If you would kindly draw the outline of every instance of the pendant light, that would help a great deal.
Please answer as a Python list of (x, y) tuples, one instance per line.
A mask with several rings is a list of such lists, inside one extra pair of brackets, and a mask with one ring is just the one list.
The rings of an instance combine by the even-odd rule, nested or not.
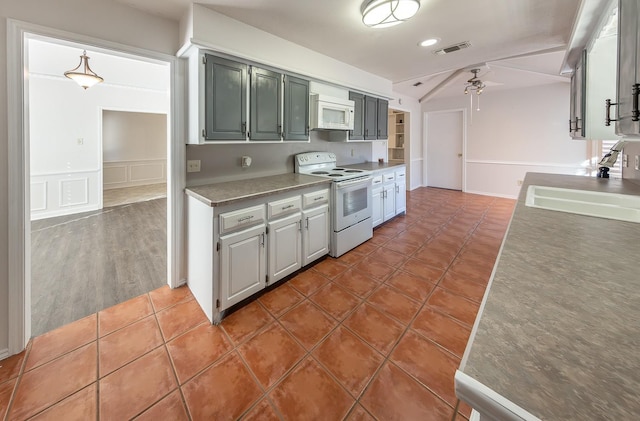
[(87, 89), (99, 83), (103, 82), (103, 78), (99, 76), (94, 72), (91, 69), (88, 62), (89, 58), (86, 54), (86, 50), (84, 50), (82, 56), (80, 56), (80, 61), (79, 65), (75, 68), (71, 70), (64, 72), (65, 76), (73, 80), (86, 90)]
[(419, 0), (368, 0), (363, 5), (361, 10), (363, 17), (363, 22), (366, 26), (378, 28), (388, 27), (399, 24), (407, 20), (416, 14), (420, 6)]

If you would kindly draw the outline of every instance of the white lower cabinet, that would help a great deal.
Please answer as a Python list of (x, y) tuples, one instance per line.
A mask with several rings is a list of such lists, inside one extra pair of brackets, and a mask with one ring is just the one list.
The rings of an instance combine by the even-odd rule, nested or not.
[(271, 283), (277, 281), (294, 272), (302, 267), (301, 238), (301, 213), (298, 212), (288, 216), (268, 223), (268, 252), (269, 258), (267, 283)]
[(395, 213), (396, 215), (406, 211), (406, 171), (405, 167), (401, 167), (403, 168), (395, 171)]
[(242, 231), (220, 237), (220, 273), (221, 295), (221, 308), (225, 309), (239, 302), (264, 288), (266, 275), (265, 224)]
[(329, 253), (329, 205), (325, 205), (306, 210), (303, 213), (302, 244), (303, 242), (302, 265), (304, 266)]
[(373, 177), (372, 184), (372, 223), (374, 228), (384, 222), (383, 215), (384, 200), (383, 196), (382, 179), (382, 175), (378, 175)]
[(296, 193), (290, 192), (280, 193), (261, 198), (249, 199), (223, 206), (212, 207), (191, 196), (187, 197), (188, 230), (188, 285), (197, 301), (212, 323), (219, 323), (227, 309), (265, 288), (269, 284), (281, 279), (323, 256), (329, 253), (329, 189), (305, 188)]

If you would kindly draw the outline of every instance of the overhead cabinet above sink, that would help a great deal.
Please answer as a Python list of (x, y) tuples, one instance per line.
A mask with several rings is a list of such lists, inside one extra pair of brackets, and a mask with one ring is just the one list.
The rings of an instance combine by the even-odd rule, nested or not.
[(273, 70), (203, 52), (193, 53), (189, 60), (189, 144), (205, 144), (256, 141), (264, 142), (301, 141), (309, 141), (309, 81)]

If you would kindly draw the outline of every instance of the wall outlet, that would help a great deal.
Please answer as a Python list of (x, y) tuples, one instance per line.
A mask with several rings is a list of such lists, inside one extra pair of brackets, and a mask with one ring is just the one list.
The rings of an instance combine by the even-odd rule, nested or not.
[(523, 182), (523, 180), (517, 180), (517, 186), (522, 186)]
[(84, 138), (77, 138), (77, 145), (83, 145), (84, 143)]
[(638, 155), (635, 156), (635, 161), (634, 166), (635, 170), (640, 170), (640, 156)]
[(187, 171), (188, 173), (199, 172), (201, 171), (201, 161), (199, 160), (188, 160), (187, 163)]
[(353, 158), (354, 154), (354, 149), (351, 149), (351, 155)]
[(252, 162), (252, 160), (250, 156), (242, 156), (241, 161), (241, 166), (244, 168), (246, 168), (250, 166)]
[(628, 166), (628, 154), (623, 154), (622, 157), (622, 164), (621, 164), (623, 168), (627, 168)]

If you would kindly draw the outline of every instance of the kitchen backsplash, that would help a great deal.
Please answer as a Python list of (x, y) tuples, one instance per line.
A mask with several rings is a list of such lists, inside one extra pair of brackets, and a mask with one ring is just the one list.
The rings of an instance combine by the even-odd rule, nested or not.
[[(201, 172), (187, 173), (187, 186), (192, 186), (218, 182), (280, 174), (294, 171), (294, 155), (302, 152), (319, 151), (329, 151), (336, 154), (338, 164), (351, 164), (372, 161), (372, 144), (368, 142), (358, 142), (352, 143), (329, 141), (329, 132), (323, 131), (311, 131), (311, 143), (296, 142), (265, 144), (260, 144), (256, 142), (239, 144), (187, 145), (187, 160), (201, 160)], [(252, 160), (251, 166), (247, 168), (242, 168), (241, 163), (242, 156), (249, 156)]]

